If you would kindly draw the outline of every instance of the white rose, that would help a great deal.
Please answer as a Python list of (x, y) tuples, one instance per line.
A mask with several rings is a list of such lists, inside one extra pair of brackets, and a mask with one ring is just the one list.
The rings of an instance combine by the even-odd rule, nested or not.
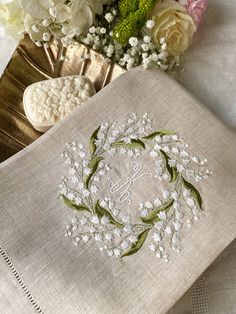
[(191, 41), (192, 37), (196, 30), (196, 26), (191, 16), (188, 15), (185, 8), (173, 0), (167, 0), (161, 3), (158, 3), (151, 13), (151, 18), (155, 23), (155, 24), (151, 31), (152, 36), (153, 40), (156, 45), (160, 45), (161, 38), (165, 38), (167, 46), (167, 51), (170, 55), (175, 56), (179, 56), (188, 48)]
[(77, 30), (77, 34), (87, 33), (89, 28), (93, 24), (94, 20), (94, 12), (93, 7), (91, 4), (90, 0), (76, 0), (78, 1), (73, 1), (71, 8), (71, 20), (69, 24), (70, 28), (76, 28)]
[(111, 1), (109, 0), (76, 0), (72, 2), (71, 11), (71, 19), (70, 24), (69, 22), (70, 27), (78, 29), (77, 30), (77, 34), (86, 34), (91, 26), (93, 25), (95, 19), (95, 15), (97, 14), (101, 14), (103, 11), (103, 4), (107, 4)]
[(18, 0), (8, 1), (4, 0), (6, 1), (1, 2), (0, 5), (0, 26), (2, 35), (9, 35), (18, 40), (19, 39), (21, 38), (24, 31), (24, 15), (19, 2)]
[(69, 6), (62, 3), (60, 3), (56, 5), (55, 6), (50, 8), (49, 11), (50, 15), (56, 19), (56, 22), (60, 23), (64, 23), (65, 21), (70, 20), (71, 16), (71, 11)]
[(24, 11), (32, 16), (36, 18), (42, 19), (47, 18), (50, 16), (49, 13), (49, 8), (53, 6), (54, 5), (54, 1), (52, 0), (19, 0)]
[[(30, 15), (28, 14), (26, 14), (24, 20), (24, 24), (25, 30), (29, 35), (32, 41), (42, 41), (43, 35), (45, 32), (46, 34), (48, 30), (47, 27), (43, 26), (41, 22), (41, 20), (36, 19)], [(34, 25), (37, 28), (35, 29), (34, 30)]]

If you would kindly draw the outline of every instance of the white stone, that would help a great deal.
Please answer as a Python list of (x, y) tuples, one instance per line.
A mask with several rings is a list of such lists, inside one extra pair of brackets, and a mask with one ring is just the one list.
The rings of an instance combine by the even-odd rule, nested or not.
[(79, 76), (70, 76), (47, 80), (35, 83), (26, 88), (23, 98), (23, 103), (26, 116), (35, 129), (41, 132), (45, 132), (81, 105), (96, 93), (93, 83), (85, 76), (77, 75)]

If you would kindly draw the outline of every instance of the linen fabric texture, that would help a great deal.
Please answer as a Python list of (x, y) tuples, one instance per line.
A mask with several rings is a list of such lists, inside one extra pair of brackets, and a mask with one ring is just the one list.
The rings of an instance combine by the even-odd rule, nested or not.
[[(234, 157), (236, 152), (235, 141), (235, 134), (212, 114), (207, 109), (167, 75), (157, 70), (145, 70), (138, 68), (121, 76), (87, 102), (72, 115), (64, 120), (24, 150), (0, 165), (0, 200), (1, 204), (0, 235), (1, 246), (10, 258), (31, 294), (45, 313), (166, 313), (187, 290), (202, 273), (235, 238), (236, 230), (235, 191), (236, 181), (235, 174), (236, 168)], [(178, 131), (190, 145), (192, 151), (207, 158), (213, 175), (199, 186), (204, 203), (205, 211), (204, 215), (182, 239), (183, 249), (179, 254), (172, 254), (168, 263), (158, 259), (147, 249), (142, 249), (137, 254), (121, 259), (109, 258), (94, 248), (93, 244), (76, 247), (64, 237), (65, 227), (72, 215), (72, 211), (57, 197), (61, 176), (65, 174), (65, 168), (61, 155), (67, 142), (76, 141), (86, 143), (97, 126), (106, 121), (120, 121), (131, 112), (143, 114), (148, 112), (153, 121), (154, 129), (169, 129)], [(28, 313), (33, 312), (33, 307), (26, 301), (24, 292), (6, 269), (6, 263), (0, 259), (1, 279), (0, 311), (4, 313)]]

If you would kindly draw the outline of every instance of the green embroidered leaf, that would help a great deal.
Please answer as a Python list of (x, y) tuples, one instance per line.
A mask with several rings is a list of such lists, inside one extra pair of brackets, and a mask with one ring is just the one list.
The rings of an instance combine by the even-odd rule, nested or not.
[(91, 173), (87, 176), (85, 178), (85, 185), (87, 189), (89, 186), (90, 181), (93, 175), (94, 175), (98, 168), (100, 161), (101, 161), (105, 158), (97, 156), (99, 157), (96, 157), (92, 158), (88, 165), (88, 166), (91, 170)]
[(130, 149), (141, 148), (145, 149), (145, 145), (141, 140), (137, 139), (131, 139), (131, 143), (126, 143), (123, 141), (116, 142), (112, 144), (112, 147), (122, 147)]
[(121, 257), (129, 256), (134, 254), (140, 250), (140, 249), (143, 245), (147, 237), (149, 232), (151, 229), (152, 228), (148, 228), (138, 235), (138, 240), (134, 243), (132, 245), (127, 251), (123, 253)]
[(109, 219), (110, 223), (114, 225), (118, 228), (123, 228), (124, 226), (123, 224), (114, 219), (110, 212), (106, 209), (100, 206), (99, 201), (97, 201), (95, 205), (95, 214), (100, 218), (104, 216), (105, 216)]
[(91, 137), (90, 140), (90, 145), (91, 155), (93, 155), (96, 151), (97, 147), (95, 142), (98, 138), (98, 133), (100, 129), (100, 125), (94, 132)]
[(72, 201), (67, 198), (63, 195), (62, 196), (62, 197), (64, 201), (65, 204), (69, 207), (75, 209), (79, 211), (87, 211), (91, 212), (91, 211), (87, 206), (83, 204), (79, 205), (76, 204)]
[(169, 165), (169, 160), (170, 160), (172, 159), (168, 156), (167, 152), (166, 154), (163, 150), (160, 150), (160, 152), (165, 162), (165, 164), (166, 168), (170, 175), (170, 182), (175, 182), (178, 176), (178, 172), (176, 167), (174, 165), (173, 167)]
[(173, 204), (174, 200), (172, 199), (170, 199), (163, 205), (157, 208), (152, 211), (145, 217), (141, 217), (141, 219), (144, 223), (149, 224), (153, 224), (158, 221), (160, 220), (157, 214), (162, 211), (168, 211), (171, 207)]
[(202, 200), (201, 196), (199, 192), (191, 183), (187, 181), (182, 177), (183, 183), (186, 188), (190, 190), (193, 197), (195, 199), (199, 206), (201, 210), (203, 210), (202, 205)]
[(173, 135), (177, 134), (173, 131), (167, 130), (161, 130), (157, 131), (153, 133), (152, 133), (149, 135), (142, 138), (146, 140), (151, 140), (155, 138), (157, 136), (162, 136), (160, 137), (167, 135)]

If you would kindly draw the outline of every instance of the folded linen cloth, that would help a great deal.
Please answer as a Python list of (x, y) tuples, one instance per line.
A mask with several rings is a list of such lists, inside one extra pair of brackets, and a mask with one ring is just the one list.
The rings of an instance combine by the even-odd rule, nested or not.
[[(66, 119), (24, 150), (0, 165), (0, 199), (1, 203), (0, 236), (2, 261), (1, 270), (5, 267), (3, 261), (15, 275), (15, 282), (10, 283), (10, 274), (4, 271), (1, 277), (1, 300), (1, 305), (4, 313), (11, 313), (20, 309), (20, 313), (29, 313), (30, 304), (25, 303), (25, 294), (35, 309), (49, 313), (131, 313), (166, 313), (200, 275), (235, 237), (236, 232), (235, 193), (236, 182), (234, 157), (236, 150), (234, 133), (226, 127), (221, 122), (174, 81), (164, 73), (156, 71), (144, 71), (138, 68), (120, 77)], [(97, 216), (108, 216), (117, 228), (121, 225), (130, 228), (129, 220), (138, 210), (137, 204), (143, 199), (147, 201), (141, 209), (140, 219), (147, 228), (141, 230), (138, 239), (129, 238), (132, 245), (125, 249), (126, 256), (122, 258), (109, 257), (106, 253), (100, 251), (93, 241), (75, 246), (64, 235), (65, 227), (72, 215), (72, 209), (65, 206), (58, 196), (58, 188), (67, 169), (60, 154), (65, 150), (65, 143), (76, 141), (85, 145), (93, 133), (91, 149), (99, 145), (99, 138), (94, 130), (108, 122), (116, 121), (118, 125), (122, 125), (129, 114), (133, 112), (145, 117), (144, 126), (149, 128), (149, 121), (145, 113), (152, 119), (154, 131), (161, 130), (157, 135), (150, 129), (149, 138), (145, 135), (140, 139), (134, 138), (131, 142), (127, 139), (116, 145), (118, 150), (133, 144), (132, 148), (142, 151), (141, 158), (141, 170), (136, 158), (131, 162), (132, 154), (110, 156), (109, 162), (115, 167), (111, 178), (97, 184), (99, 198), (107, 196), (109, 190), (128, 217), (122, 216), (108, 215), (102, 202), (95, 208)], [(162, 130), (175, 130), (191, 146), (191, 151), (208, 159), (208, 167), (214, 173), (210, 176), (205, 172), (206, 180), (195, 183), (188, 179), (177, 179), (183, 171), (180, 164), (175, 164), (175, 159), (167, 157), (177, 152), (167, 148), (169, 141), (179, 141), (179, 136)], [(173, 235), (173, 229), (182, 218), (172, 219), (175, 214), (185, 215), (187, 219), (186, 224), (190, 225), (190, 212), (196, 218), (204, 205), (204, 212), (200, 220), (195, 223), (190, 231), (185, 230), (180, 233), (182, 250), (177, 254), (170, 254), (161, 260), (154, 255), (162, 255), (158, 238), (160, 223), (166, 224), (166, 229), (162, 235), (165, 239)], [(153, 165), (160, 156), (166, 163), (167, 177), (155, 178), (156, 169)], [(187, 202), (187, 207), (181, 212), (176, 203), (179, 194), (187, 194), (180, 202)], [(120, 187), (126, 179), (132, 184), (120, 194), (114, 192), (115, 187)], [(188, 159), (188, 148), (180, 145), (180, 157)], [(157, 147), (149, 150), (144, 149), (142, 142), (148, 147), (153, 141)], [(126, 176), (135, 165), (136, 177)], [(181, 181), (181, 191), (171, 188)], [(194, 162), (198, 163), (198, 158), (193, 158)], [(175, 203), (177, 208), (170, 210)], [(167, 225), (167, 219), (173, 224)], [(163, 189), (168, 183), (168, 190)], [(142, 133), (141, 126), (137, 130)], [(17, 284), (19, 293), (16, 294)]]

